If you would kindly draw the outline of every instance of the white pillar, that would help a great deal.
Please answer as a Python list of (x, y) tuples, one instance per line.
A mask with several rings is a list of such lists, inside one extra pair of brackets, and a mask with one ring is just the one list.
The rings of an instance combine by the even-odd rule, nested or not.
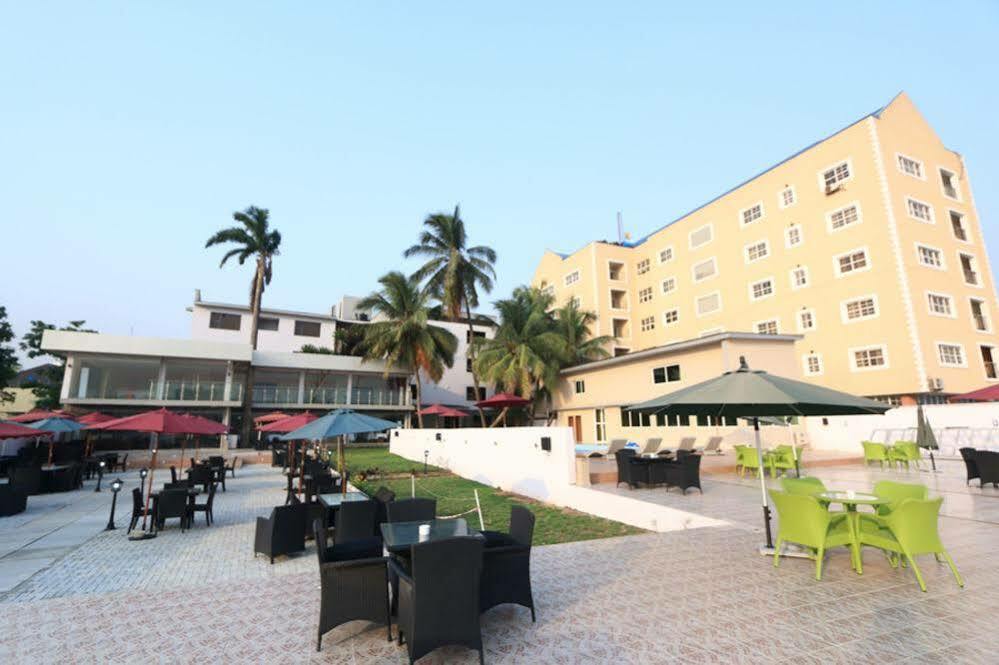
[(159, 368), (156, 391), (156, 400), (162, 400), (165, 398), (166, 367), (166, 362), (164, 358), (161, 358), (159, 362)]
[[(234, 371), (233, 362), (231, 361), (227, 361), (226, 366), (226, 373), (224, 383), (224, 388), (223, 401), (231, 401), (231, 390)], [(228, 426), (228, 419), (229, 409), (226, 409), (226, 420), (224, 421)]]
[(301, 405), (305, 403), (305, 370), (299, 372), (298, 393), (297, 403)]
[(60, 396), (60, 401), (62, 402), (69, 398), (73, 379), (78, 371), (76, 364), (76, 357), (72, 354), (68, 354), (66, 360), (63, 382), (61, 387)]
[(353, 403), (352, 386), (353, 388), (353, 375), (348, 373), (347, 378), (347, 388), (346, 405), (352, 405)]

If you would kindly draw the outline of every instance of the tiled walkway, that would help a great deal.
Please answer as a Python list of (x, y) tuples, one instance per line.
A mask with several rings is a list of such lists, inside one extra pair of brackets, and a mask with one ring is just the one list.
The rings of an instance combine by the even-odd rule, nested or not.
[[(942, 518), (943, 536), (968, 584), (959, 590), (946, 568), (925, 557), (922, 562), (929, 591), (922, 594), (908, 571), (892, 570), (877, 552), (866, 551), (864, 576), (851, 572), (846, 551), (832, 552), (822, 582), (814, 581), (811, 561), (786, 559), (778, 570), (759, 554), (759, 492), (751, 480), (707, 479), (704, 496), (646, 489), (634, 494), (732, 521), (732, 526), (536, 547), (532, 567), (539, 622), (532, 624), (527, 609), (500, 607), (482, 617), (487, 663), (657, 663), (664, 662), (856, 663), (860, 662), (993, 663), (999, 642), (994, 620), (999, 610), (999, 567), (994, 563), (999, 531), (994, 518), (999, 492), (966, 490), (955, 466), (939, 476), (909, 474), (941, 491), (953, 516)], [(328, 633), (322, 654), (313, 651), (319, 598), (314, 551), (272, 565), (252, 555), (253, 520), (282, 499), (281, 477), (269, 469), (248, 468), (216, 500), (216, 526), (184, 533), (170, 528), (153, 541), (130, 544), (122, 531), (98, 534), (66, 552), (0, 598), (0, 662), (188, 662), (192, 661), (406, 663), (405, 650), (386, 641), (384, 630), (359, 621)], [(823, 469), (820, 474), (830, 487), (863, 489), (885, 474), (854, 468)], [(475, 655), (461, 649), (445, 649), (420, 662), (476, 662)], [(0, 520), (0, 543), (9, 536), (7, 520)], [(100, 527), (107, 516), (105, 503), (99, 507)]]

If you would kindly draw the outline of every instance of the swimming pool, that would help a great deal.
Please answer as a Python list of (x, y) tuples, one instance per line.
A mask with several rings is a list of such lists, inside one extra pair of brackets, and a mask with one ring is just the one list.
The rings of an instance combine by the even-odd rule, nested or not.
[[(585, 444), (581, 443), (575, 445), (575, 453), (581, 455), (588, 455), (591, 453), (596, 452), (605, 453), (608, 448), (608, 444)], [(625, 446), (628, 448), (638, 449), (639, 445), (635, 442), (630, 442)]]

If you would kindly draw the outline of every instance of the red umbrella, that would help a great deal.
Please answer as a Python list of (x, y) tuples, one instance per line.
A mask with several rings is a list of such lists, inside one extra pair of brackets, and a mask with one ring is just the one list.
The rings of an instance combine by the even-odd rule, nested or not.
[(420, 410), (421, 415), (435, 415), (445, 417), (464, 417), (468, 415), (467, 413), (458, 409), (439, 404), (435, 404)]
[(293, 431), (317, 419), (319, 417), (307, 411), (298, 415), (287, 417), (259, 427), (258, 430), (262, 432), (285, 433)]
[(0, 422), (0, 439), (30, 437), (48, 437), (52, 436), (52, 432), (30, 428), (8, 422)]
[(498, 393), (486, 399), (476, 402), (476, 406), (480, 408), (492, 408), (507, 409), (513, 407), (521, 407), (530, 404), (530, 400), (510, 393)]
[(964, 394), (954, 395), (950, 397), (950, 402), (969, 401), (987, 402), (994, 401), (999, 401), (999, 384), (992, 385), (970, 392)]
[(7, 419), (8, 422), (21, 423), (28, 423), (50, 418), (72, 418), (71, 415), (63, 411), (32, 410), (32, 411)]
[[(200, 429), (200, 431), (188, 433), (187, 440), (192, 435), (219, 435), (227, 433), (229, 428), (223, 424), (207, 418), (188, 413), (183, 413), (182, 417), (189, 419), (193, 429)], [(186, 439), (182, 444), (180, 468), (183, 471)], [(197, 441), (195, 459), (199, 458), (200, 438)]]
[(77, 422), (86, 425), (96, 424), (116, 419), (116, 417), (99, 412), (92, 412), (77, 418)]
[(277, 411), (261, 415), (254, 418), (254, 423), (258, 426), (281, 420), (290, 417), (289, 414), (282, 412)]

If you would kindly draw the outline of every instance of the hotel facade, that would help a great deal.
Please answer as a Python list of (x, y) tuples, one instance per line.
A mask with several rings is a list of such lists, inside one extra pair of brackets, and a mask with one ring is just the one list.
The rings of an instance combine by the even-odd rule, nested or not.
[[(544, 253), (531, 283), (553, 295), (558, 305), (572, 299), (598, 315), (594, 334), (614, 336), (613, 356), (626, 356), (660, 348), (665, 368), (671, 345), (731, 331), (793, 337), (793, 366), (779, 369), (814, 383), (899, 404), (943, 401), (948, 395), (971, 390), (997, 380), (996, 291), (968, 174), (962, 156), (946, 147), (904, 92), (884, 107), (803, 150), (635, 242), (594, 241), (572, 254)], [(671, 383), (650, 369), (644, 376), (619, 377), (630, 385), (639, 381), (648, 398), (691, 383), (686, 375)], [(556, 403), (561, 414), (574, 408), (584, 397), (565, 389)], [(602, 368), (602, 381), (616, 382), (613, 364)], [(581, 369), (566, 372), (567, 385)]]

